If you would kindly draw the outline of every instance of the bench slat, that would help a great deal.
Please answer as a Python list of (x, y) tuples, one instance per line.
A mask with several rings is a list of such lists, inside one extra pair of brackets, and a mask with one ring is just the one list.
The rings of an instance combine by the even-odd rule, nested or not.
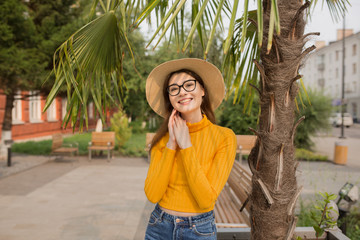
[(229, 212), (234, 216), (234, 219), (235, 221), (229, 223), (246, 223), (249, 227), (250, 225), (248, 218), (249, 217), (242, 212), (240, 212), (240, 208), (241, 208), (240, 204), (238, 202), (234, 202), (232, 199), (231, 195), (226, 194), (225, 197), (226, 198), (228, 198), (229, 203), (230, 201), (230, 207), (234, 210)]

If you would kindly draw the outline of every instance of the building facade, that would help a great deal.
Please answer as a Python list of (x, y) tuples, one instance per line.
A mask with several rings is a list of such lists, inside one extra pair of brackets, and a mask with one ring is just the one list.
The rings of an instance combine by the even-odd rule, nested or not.
[[(35, 92), (19, 91), (15, 97), (15, 99), (19, 99), (23, 95), (34, 95), (25, 100), (15, 100), (12, 112), (12, 140), (28, 140), (36, 138), (50, 136), (55, 133), (72, 133), (73, 130), (70, 123), (66, 128), (62, 128), (62, 121), (64, 118), (66, 113), (67, 99), (65, 98), (57, 97), (45, 113), (41, 113), (45, 105), (46, 96), (35, 95), (37, 94)], [(88, 109), (89, 129), (95, 129), (96, 123), (98, 118), (95, 114), (94, 103), (88, 103)], [(4, 118), (6, 96), (0, 93), (0, 139), (2, 135), (2, 125)], [(84, 125), (84, 131), (86, 130)]]
[[(325, 94), (331, 96), (334, 106), (341, 104), (342, 90), (342, 61), (343, 51), (342, 30), (338, 30), (338, 41), (330, 42), (329, 45), (321, 44), (317, 46), (317, 50), (310, 54), (301, 70), (306, 88), (322, 91)], [(351, 30), (346, 30), (345, 35), (345, 66), (344, 70), (345, 74), (344, 79), (345, 84), (344, 89), (345, 94), (344, 95), (346, 111), (350, 113), (355, 121), (360, 121), (360, 33), (353, 34)]]

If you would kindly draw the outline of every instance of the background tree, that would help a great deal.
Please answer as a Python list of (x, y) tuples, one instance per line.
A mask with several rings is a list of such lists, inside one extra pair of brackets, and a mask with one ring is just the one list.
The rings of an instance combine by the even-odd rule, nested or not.
[(2, 152), (6, 157), (6, 151), (3, 144), (4, 140), (11, 139), (12, 115), (12, 111), (15, 93), (19, 89), (27, 89), (31, 90), (33, 86), (40, 86), (41, 80), (44, 76), (41, 75), (41, 71), (44, 67), (42, 63), (44, 59), (43, 54), (38, 52), (37, 45), (39, 41), (35, 26), (31, 19), (27, 8), (18, 0), (8, 0), (0, 2), (0, 83), (2, 94), (6, 94), (5, 112), (2, 127), (1, 146)]
[[(249, 166), (253, 174), (252, 181), (252, 191), (249, 196), (251, 207), (251, 223), (252, 239), (291, 239), (297, 222), (294, 212), (294, 207), (301, 190), (297, 185), (295, 175), (297, 164), (294, 158), (294, 138), (297, 126), (304, 118), (295, 121), (295, 98), (298, 92), (297, 80), (301, 79), (299, 68), (305, 56), (313, 50), (315, 46), (304, 49), (307, 37), (316, 33), (304, 34), (305, 20), (304, 11), (319, 1), (279, 0), (257, 0), (258, 7), (256, 11), (248, 12), (248, 0), (244, 0), (244, 15), (236, 20), (239, 1), (215, 0), (191, 1), (191, 26), (189, 32), (185, 34), (186, 27), (184, 23), (186, 0), (174, 0), (171, 4), (164, 0), (154, 0), (148, 2), (135, 24), (139, 24), (150, 17), (152, 12), (156, 13), (158, 27), (150, 41), (151, 42), (161, 33), (155, 44), (155, 48), (170, 29), (177, 44), (181, 45), (183, 51), (192, 47), (195, 31), (199, 37), (205, 58), (207, 58), (218, 25), (222, 26), (222, 12), (230, 17), (228, 32), (223, 48), (225, 55), (223, 65), (228, 97), (234, 92), (236, 98), (245, 97), (246, 101), (250, 101), (256, 91), (259, 96), (259, 103), (261, 112), (257, 129), (251, 129), (257, 136), (257, 142), (249, 157)], [(107, 87), (112, 79), (119, 79), (123, 77), (121, 70), (121, 50), (118, 45), (128, 44), (126, 35), (129, 16), (134, 16), (144, 1), (108, 1), (96, 0), (93, 9), (99, 4), (104, 14), (86, 25), (65, 42), (57, 53), (59, 57), (54, 69), (57, 74), (57, 82), (49, 95), (55, 95), (59, 86), (65, 81), (76, 89), (72, 95), (76, 102), (86, 103), (86, 94), (91, 92), (93, 98), (108, 97)], [(325, 0), (335, 17), (346, 10), (347, 0)], [(98, 84), (95, 90), (91, 78), (95, 75)], [(114, 13), (118, 8), (122, 17), (117, 19)], [(99, 86), (103, 86), (103, 93), (95, 93)], [(97, 107), (100, 111), (102, 104), (97, 103)], [(48, 100), (48, 106), (53, 98), (52, 96)]]
[[(7, 139), (11, 139), (12, 115), (12, 110), (17, 90), (24, 90), (26, 91), (37, 90), (41, 93), (48, 93), (54, 81), (52, 77), (44, 86), (43, 81), (50, 72), (52, 68), (52, 57), (55, 50), (61, 42), (63, 42), (69, 34), (84, 23), (79, 18), (81, 12), (80, 1), (77, 6), (74, 0), (61, 1), (41, 0), (33, 0), (25, 2), (18, 0), (5, 0), (0, 3), (0, 82), (2, 93), (6, 95), (5, 113), (2, 128), (2, 142)], [(21, 95), (22, 100), (27, 99), (30, 95)], [(1, 144), (5, 156), (4, 145)]]

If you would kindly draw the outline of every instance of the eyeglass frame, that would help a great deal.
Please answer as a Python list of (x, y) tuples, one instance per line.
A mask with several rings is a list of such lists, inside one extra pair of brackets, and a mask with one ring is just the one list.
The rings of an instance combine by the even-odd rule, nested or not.
[[(191, 92), (195, 90), (196, 88), (196, 82), (199, 80), (193, 79), (189, 79), (185, 81), (184, 81), (182, 85), (174, 84), (176, 83), (172, 84), (166, 88), (167, 91), (170, 96), (175, 96), (179, 95), (182, 87), (186, 92)], [(195, 89), (190, 90), (190, 91), (185, 88), (184, 85), (188, 82), (190, 81), (193, 81), (195, 85), (194, 88)], [(170, 91), (170, 87), (172, 86), (177, 86), (178, 88), (178, 93), (174, 95), (171, 94)]]

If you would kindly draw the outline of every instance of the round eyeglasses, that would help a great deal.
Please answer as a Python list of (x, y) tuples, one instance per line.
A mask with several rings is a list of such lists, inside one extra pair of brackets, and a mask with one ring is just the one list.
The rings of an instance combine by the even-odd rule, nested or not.
[(167, 92), (168, 90), (169, 95), (173, 96), (177, 96), (180, 93), (181, 87), (187, 92), (191, 92), (195, 90), (196, 86), (196, 80), (194, 79), (190, 79), (192, 80), (188, 80), (184, 81), (182, 85), (173, 84), (167, 87)]

